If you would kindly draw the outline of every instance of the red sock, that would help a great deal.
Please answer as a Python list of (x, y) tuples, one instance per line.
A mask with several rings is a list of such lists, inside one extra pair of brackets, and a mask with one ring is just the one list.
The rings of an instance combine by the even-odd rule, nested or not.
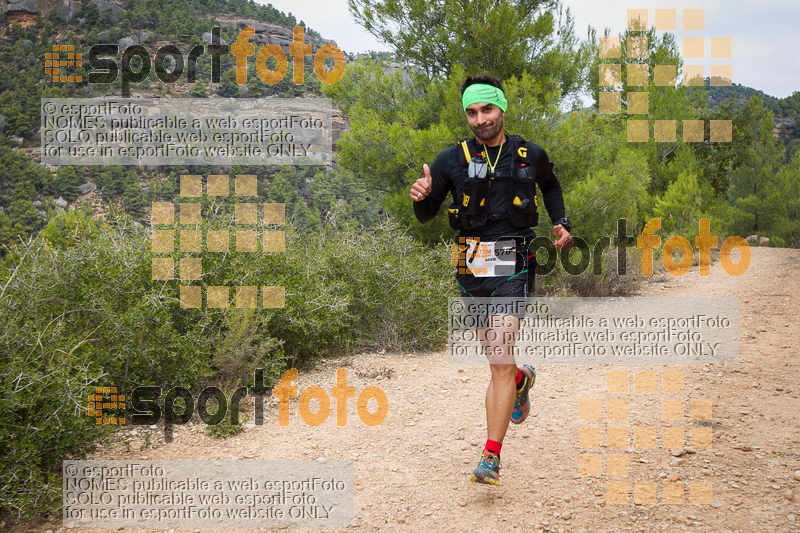
[(524, 375), (521, 370), (522, 369), (518, 368), (518, 372), (515, 379), (517, 387), (518, 386), (519, 386), (524, 377)]
[(492, 439), (487, 439), (485, 447), (485, 450), (493, 453), (499, 456), (502, 447), (502, 443), (491, 440)]

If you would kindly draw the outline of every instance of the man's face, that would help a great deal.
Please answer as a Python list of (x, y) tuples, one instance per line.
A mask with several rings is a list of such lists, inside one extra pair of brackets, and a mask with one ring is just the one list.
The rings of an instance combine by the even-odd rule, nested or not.
[(477, 138), (483, 141), (487, 141), (497, 136), (504, 126), (504, 114), (502, 110), (494, 104), (486, 103), (477, 103), (467, 106), (466, 113), (468, 123)]

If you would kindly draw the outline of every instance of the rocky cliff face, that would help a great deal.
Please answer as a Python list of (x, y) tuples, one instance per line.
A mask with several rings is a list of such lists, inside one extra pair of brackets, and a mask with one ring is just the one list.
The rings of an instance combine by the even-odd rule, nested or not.
[[(5, 15), (8, 24), (19, 23), (26, 27), (35, 24), (37, 14), (47, 17), (52, 9), (56, 9), (61, 20), (67, 20), (80, 11), (85, 3), (96, 3), (100, 12), (110, 7), (116, 20), (123, 9), (123, 2), (112, 0), (59, 0), (0, 0), (0, 14)], [(258, 45), (263, 45), (269, 43), (278, 44), (288, 55), (288, 48), (293, 42), (293, 29), (253, 20), (241, 19), (219, 19), (222, 25), (228, 27), (234, 26), (238, 31), (251, 25), (255, 30), (255, 36), (251, 41)], [(335, 41), (310, 38), (307, 34), (305, 41), (311, 43), (314, 52), (324, 44), (336, 44)]]
[[(38, 13), (47, 18), (53, 8), (57, 10), (59, 17), (63, 20), (68, 20), (82, 9), (84, 1), (80, 0), (0, 0), (0, 14), (4, 14), (8, 24), (19, 23), (25, 26), (34, 25)], [(123, 7), (121, 2), (102, 0), (88, 0), (97, 4), (101, 12), (108, 7), (112, 8), (113, 15), (116, 19)]]
[[(231, 19), (217, 18), (222, 27), (234, 27), (238, 32), (246, 27), (253, 26), (255, 33), (254, 38), (250, 41), (258, 46), (262, 46), (269, 43), (276, 44), (279, 46), (288, 54), (288, 48), (294, 42), (293, 29), (253, 20), (245, 19)], [(305, 34), (305, 42), (312, 44), (313, 54), (321, 46), (325, 44), (337, 44), (332, 40), (316, 39)]]
[[(36, 17), (39, 13), (44, 17), (48, 16), (52, 9), (57, 9), (59, 16), (64, 20), (69, 19), (82, 8), (82, 4), (81, 0), (0, 0), (0, 14), (4, 14), (8, 24), (19, 23), (25, 26), (33, 25), (36, 21)], [(91, 0), (98, 3), (98, 7), (104, 8), (112, 3), (101, 0)], [(121, 6), (115, 4), (118, 10)]]
[(35, 24), (37, 14), (40, 12), (39, 0), (0, 0), (0, 10), (6, 17), (8, 24), (18, 23), (25, 27)]
[[(37, 15), (48, 17), (52, 9), (56, 9), (60, 18), (64, 20), (68, 20), (81, 10), (85, 3), (96, 3), (100, 12), (110, 7), (112, 11), (112, 15), (116, 20), (124, 8), (121, 0), (74, 0), (0, 0), (0, 14), (4, 15), (8, 24), (18, 23), (26, 27), (35, 24)], [(259, 46), (270, 43), (279, 45), (288, 55), (289, 47), (294, 42), (293, 29), (248, 19), (230, 19), (223, 18), (218, 19), (223, 26), (232, 27), (239, 31), (251, 25), (255, 31), (255, 35), (251, 42)], [(305, 42), (312, 44), (312, 53), (316, 52), (319, 47), (325, 44), (337, 44), (332, 40), (318, 39), (305, 35)], [(132, 37), (126, 37), (127, 41), (118, 43), (123, 49), (132, 44), (138, 44), (140, 39), (135, 42)], [(211, 43), (211, 34), (203, 34), (203, 41)]]

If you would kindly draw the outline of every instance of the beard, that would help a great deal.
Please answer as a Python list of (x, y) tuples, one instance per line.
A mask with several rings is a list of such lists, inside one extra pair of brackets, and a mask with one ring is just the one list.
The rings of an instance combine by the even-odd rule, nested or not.
[(493, 122), (488, 122), (481, 127), (470, 127), (477, 138), (483, 141), (487, 141), (493, 139), (501, 131), (504, 126), (504, 117), (501, 115), (497, 121)]

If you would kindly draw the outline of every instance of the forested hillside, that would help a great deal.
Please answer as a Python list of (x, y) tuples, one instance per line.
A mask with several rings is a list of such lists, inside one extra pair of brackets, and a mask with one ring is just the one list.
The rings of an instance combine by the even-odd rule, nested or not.
[[(467, 74), (492, 74), (503, 81), (509, 103), (505, 128), (543, 146), (555, 164), (574, 232), (590, 245), (617, 235), (619, 219), (626, 219), (629, 236), (638, 234), (649, 219), (661, 218), (661, 243), (677, 234), (694, 243), (701, 218), (710, 218), (712, 236), (765, 235), (773, 246), (800, 246), (800, 141), (788, 122), (798, 118), (798, 95), (768, 102), (735, 86), (729, 89), (656, 85), (652, 75), (642, 84), (622, 90), (599, 87), (600, 63), (630, 66), (674, 65), (676, 74), (683, 68), (674, 36), (647, 31), (622, 33), (620, 58), (600, 59), (596, 34), (580, 40), (568, 12), (555, 1), (474, 0), (466, 17), (458, 4), (417, 0), (351, 1), (356, 20), (392, 48), (392, 54), (348, 55), (344, 77), (334, 85), (321, 85), (307, 60), (305, 84), (295, 86), (290, 77), (268, 86), (250, 68), (246, 84), (236, 84), (232, 55), (222, 58), (220, 83), (211, 82), (209, 56), (198, 59), (198, 81), (166, 84), (153, 77), (133, 88), (140, 96), (215, 98), (331, 98), (337, 113), (336, 165), (326, 166), (86, 166), (40, 166), (40, 98), (120, 95), (120, 82), (89, 85), (84, 68), (80, 83), (52, 83), (45, 74), (45, 56), (56, 43), (84, 50), (97, 43), (142, 44), (151, 51), (171, 42), (182, 50), (212, 42), (212, 28), (219, 25), (221, 40), (231, 45), (243, 26), (255, 27), (255, 44), (287, 46), (301, 17), (247, 0), (97, 0), (53, 4), (47, 12), (28, 2), (7, 3), (33, 11), (9, 10), (0, 31), (0, 409), (4, 414), (0, 436), (0, 511), (19, 516), (59, 508), (61, 459), (83, 456), (105, 432), (86, 415), (86, 393), (105, 383), (128, 390), (139, 385), (185, 386), (195, 393), (209, 383), (229, 391), (252, 382), (254, 368), (264, 368), (269, 382), (289, 366), (311, 364), (323, 357), (362, 349), (413, 350), (439, 348), (446, 339), (447, 297), (458, 294), (450, 263), (451, 230), (443, 212), (430, 224), (419, 225), (413, 215), (407, 190), (441, 149), (471, 134), (464, 118), (458, 86)], [(257, 175), (258, 202), (285, 203), (286, 252), (281, 254), (229, 252), (203, 258), (201, 286), (286, 286), (285, 307), (268, 309), (184, 308), (178, 296), (183, 279), (154, 280), (150, 203), (173, 201), (184, 174)], [(554, 273), (537, 279), (537, 290), (562, 295), (610, 295), (624, 290), (613, 264), (604, 264), (602, 273), (568, 276), (558, 262)], [(204, 213), (200, 231), (231, 229), (237, 198), (204, 196), (196, 198)], [(626, 57), (628, 38), (647, 37), (646, 59)], [(329, 41), (305, 27), (306, 42), (315, 49)], [(720, 140), (711, 126), (730, 120), (730, 139)], [(550, 236), (550, 220), (541, 209), (539, 235)], [(595, 108), (580, 110), (579, 95), (589, 92)], [(689, 139), (686, 121), (699, 121), (698, 138)], [(631, 138), (632, 123), (644, 124), (644, 139)]]
[[(130, 1), (123, 4), (88, 3), (63, 21), (56, 7), (29, 20), (33, 24), (24, 28), (19, 22), (2, 27), (0, 75), (0, 222), (0, 243), (17, 242), (43, 229), (52, 215), (68, 206), (99, 216), (121, 211), (144, 223), (148, 214), (147, 206), (152, 201), (173, 199), (176, 176), (188, 173), (210, 174), (219, 168), (189, 168), (73, 167), (45, 168), (38, 165), (40, 97), (86, 97), (119, 94), (121, 76), (111, 84), (88, 84), (85, 67), (74, 68), (73, 74), (82, 76), (82, 82), (53, 84), (45, 74), (45, 56), (53, 44), (73, 45), (76, 50), (85, 50), (97, 43), (118, 43), (121, 51), (130, 45), (140, 43), (154, 51), (165, 44), (173, 44), (185, 51), (196, 45), (212, 43), (211, 27), (220, 26), (222, 43), (234, 42), (241, 27), (256, 24), (256, 41), (271, 40), (285, 46), (292, 42), (292, 27), (304, 23), (271, 7), (244, 1), (220, 2)], [(232, 173), (256, 173), (266, 182), (270, 175), (277, 180), (268, 200), (286, 202), (288, 215), (293, 215), (296, 208), (301, 226), (314, 226), (330, 208), (333, 200), (342, 200), (345, 216), (364, 223), (370, 210), (362, 193), (356, 193), (347, 178), (324, 168), (287, 168), (278, 176), (278, 167), (267, 170), (234, 168)], [(222, 83), (211, 83), (211, 62), (208, 55), (201, 56), (197, 63), (197, 82), (190, 84), (184, 77), (174, 84), (165, 84), (153, 75), (135, 88), (136, 96), (249, 97), (277, 96), (284, 97), (320, 95), (320, 82), (315, 75), (306, 75), (304, 84), (295, 86), (290, 76), (275, 85), (266, 85), (251, 67), (247, 84), (240, 86), (236, 83), (232, 55), (226, 54), (221, 61)], [(315, 50), (326, 42), (313, 29), (306, 29), (306, 42), (311, 42)], [(306, 61), (307, 74), (313, 72), (312, 62)], [(327, 178), (312, 183), (313, 178), (327, 174)]]

